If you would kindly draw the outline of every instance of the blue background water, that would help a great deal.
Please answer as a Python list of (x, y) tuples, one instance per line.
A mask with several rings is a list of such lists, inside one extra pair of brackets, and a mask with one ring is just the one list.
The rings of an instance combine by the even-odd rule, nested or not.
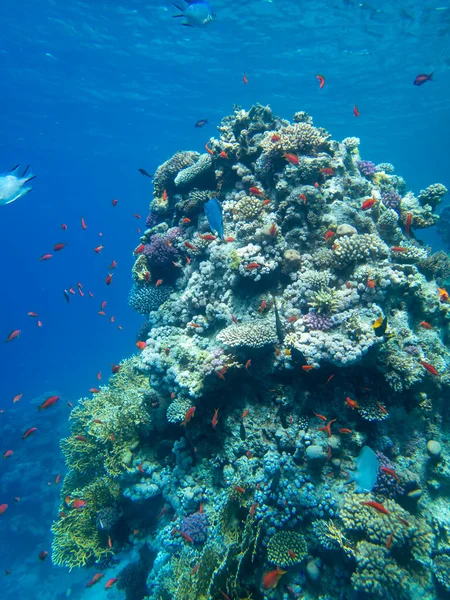
[[(0, 503), (9, 503), (8, 514), (0, 518), (0, 543), (13, 544), (0, 558), (0, 578), (8, 567), (14, 574), (4, 579), (6, 597), (33, 589), (31, 598), (53, 598), (86, 575), (70, 575), (36, 559), (37, 552), (50, 546), (49, 527), (57, 506), (58, 488), (47, 485), (64, 466), (57, 445), (65, 430), (69, 410), (65, 400), (74, 401), (98, 383), (95, 375), (100, 369), (106, 379), (111, 364), (132, 353), (141, 318), (126, 305), (133, 255), (151, 195), (151, 182), (136, 171), (140, 166), (153, 173), (157, 166), (179, 149), (201, 150), (223, 117), (231, 112), (234, 104), (248, 108), (254, 103), (270, 103), (276, 114), (289, 119), (296, 110), (305, 110), (336, 139), (360, 136), (362, 158), (379, 162), (392, 162), (414, 192), (438, 181), (450, 187), (448, 161), (450, 74), (450, 8), (439, 2), (386, 2), (249, 0), (233, 3), (217, 0), (213, 4), (218, 20), (204, 29), (187, 29), (170, 16), (177, 12), (169, 2), (133, 0), (127, 3), (27, 1), (0, 4), (0, 173), (19, 163), (30, 164), (37, 176), (32, 193), (7, 207), (0, 207), (1, 284), (0, 335), (5, 337), (13, 329), (22, 329), (21, 339), (0, 346), (2, 373), (0, 404), (2, 451), (12, 448), (15, 456), (0, 465)], [(52, 392), (62, 396), (54, 410), (38, 414), (35, 405)], [(411, 84), (418, 73), (436, 71), (435, 81), (418, 88)], [(67, 305), (62, 290), (81, 282), (86, 297), (73, 296)], [(67, 242), (67, 247), (45, 263), (38, 260), (58, 242)], [(119, 262), (110, 287), (104, 284), (111, 260)], [(38, 427), (37, 435), (22, 443), (19, 436), (31, 425)], [(97, 315), (102, 300), (107, 300), (107, 318)], [(210, 121), (204, 129), (194, 129), (194, 123), (203, 117)], [(27, 316), (28, 310), (39, 313), (43, 327)], [(325, 89), (319, 90), (316, 72), (326, 76)], [(422, 237), (440, 246), (432, 231)], [(97, 256), (92, 248), (103, 243), (104, 251)], [(355, 118), (351, 109), (356, 103), (362, 116)], [(24, 393), (21, 403), (12, 404), (13, 396)], [(79, 221), (83, 215), (89, 228), (83, 232)], [(241, 83), (244, 71), (249, 85)]]

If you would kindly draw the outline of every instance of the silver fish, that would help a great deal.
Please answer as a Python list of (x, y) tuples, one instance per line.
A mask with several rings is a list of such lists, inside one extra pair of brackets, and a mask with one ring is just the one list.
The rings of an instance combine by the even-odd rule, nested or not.
[(28, 173), (27, 175), (28, 165), (20, 177), (19, 170), (20, 165), (16, 165), (9, 173), (0, 174), (0, 205), (5, 205), (11, 203), (32, 190), (32, 186), (25, 185), (37, 176)]

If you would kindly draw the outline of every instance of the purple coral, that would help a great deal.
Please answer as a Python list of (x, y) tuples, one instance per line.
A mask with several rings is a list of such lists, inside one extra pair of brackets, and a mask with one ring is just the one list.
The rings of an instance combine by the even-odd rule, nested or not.
[(159, 218), (157, 213), (155, 212), (150, 212), (146, 219), (146, 225), (147, 229), (151, 229), (153, 227), (157, 224), (158, 224)]
[(394, 190), (390, 190), (382, 193), (382, 201), (385, 206), (390, 209), (397, 210), (400, 206), (401, 200), (401, 196)]
[(314, 312), (310, 312), (303, 317), (303, 322), (307, 325), (310, 330), (315, 330), (326, 331), (333, 327), (334, 323), (332, 319)]
[(376, 165), (372, 162), (371, 161), (359, 160), (357, 163), (358, 168), (362, 175), (366, 177), (370, 177), (374, 175), (376, 171)]
[(383, 467), (391, 470), (395, 473), (395, 465), (381, 452), (377, 450), (376, 454), (379, 461), (380, 467), (376, 483), (372, 491), (376, 495), (381, 495), (385, 497), (393, 499), (404, 494), (405, 490), (398, 479), (387, 473), (381, 469)]
[(194, 544), (198, 544), (206, 542), (207, 534), (208, 520), (206, 514), (200, 512), (196, 512), (184, 518), (181, 523), (181, 532), (186, 535), (187, 535), (193, 540)]
[(144, 246), (143, 254), (147, 257), (150, 267), (164, 267), (169, 266), (178, 259), (178, 250), (173, 244), (181, 232), (180, 228), (173, 228), (167, 231), (165, 236), (155, 234), (151, 236), (150, 243)]

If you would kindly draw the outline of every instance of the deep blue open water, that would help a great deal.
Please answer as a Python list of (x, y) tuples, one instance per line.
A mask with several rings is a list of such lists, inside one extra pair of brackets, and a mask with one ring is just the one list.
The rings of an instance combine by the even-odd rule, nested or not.
[[(1, 384), (0, 399), (0, 452), (12, 449), (15, 456), (0, 462), (0, 502), (10, 506), (0, 520), (0, 586), (2, 599), (83, 597), (86, 574), (81, 571), (68, 572), (36, 559), (40, 550), (51, 550), (50, 526), (58, 508), (58, 489), (53, 480), (65, 468), (58, 441), (68, 430), (69, 401), (73, 403), (97, 383), (97, 372), (108, 378), (111, 366), (132, 353), (141, 319), (127, 304), (134, 248), (151, 200), (152, 182), (136, 170), (143, 167), (150, 173), (179, 149), (201, 151), (221, 120), (236, 104), (248, 109), (253, 103), (270, 104), (275, 113), (289, 120), (297, 110), (305, 110), (337, 140), (353, 135), (361, 138), (361, 156), (369, 161), (392, 162), (414, 192), (438, 181), (449, 187), (450, 7), (440, 0), (398, 1), (314, 0), (307, 2), (273, 0), (213, 1), (217, 19), (204, 29), (183, 27), (172, 15), (177, 10), (164, 0), (118, 2), (32, 1), (0, 2), (0, 172), (6, 172), (16, 164), (29, 165), (34, 175), (33, 191), (10, 205), (0, 207), (0, 337), (5, 338), (11, 330), (21, 329), (20, 339), (0, 345)], [(53, 393), (62, 397), (54, 411), (39, 413), (36, 405)], [(412, 85), (416, 74), (435, 72), (434, 80), (420, 87)], [(67, 304), (62, 291), (81, 283), (85, 296), (73, 295)], [(428, 230), (422, 237), (437, 249), (443, 246), (434, 230)], [(104, 284), (112, 260), (118, 261), (110, 287)], [(34, 437), (22, 442), (22, 432), (32, 426), (38, 429)], [(326, 76), (325, 88), (319, 91), (316, 73)], [(198, 119), (209, 119), (203, 130), (193, 127)], [(30, 310), (38, 313), (42, 328), (27, 314)], [(102, 301), (107, 301), (106, 318), (98, 315)], [(54, 243), (68, 243), (61, 252), (52, 252)], [(50, 261), (38, 260), (47, 251), (55, 254)], [(360, 111), (359, 119), (352, 114), (355, 103)], [(92, 250), (101, 244), (105, 247), (99, 255)], [(15, 395), (24, 394), (19, 402), (12, 404)], [(88, 229), (80, 227), (83, 216)], [(249, 84), (242, 83), (244, 71)]]

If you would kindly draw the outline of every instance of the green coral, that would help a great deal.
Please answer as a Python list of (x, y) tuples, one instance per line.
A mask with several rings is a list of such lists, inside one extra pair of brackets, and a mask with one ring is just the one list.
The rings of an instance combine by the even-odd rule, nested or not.
[(315, 292), (314, 293), (311, 299), (308, 303), (308, 305), (315, 309), (319, 313), (323, 314), (325, 313), (329, 314), (334, 312), (338, 309), (340, 301), (338, 297), (335, 289), (331, 288), (329, 289), (321, 289)]
[(239, 255), (236, 250), (233, 250), (230, 254), (230, 269), (234, 270), (238, 270), (240, 265), (242, 261), (241, 257)]
[[(107, 544), (107, 540), (102, 537), (97, 525), (97, 515), (100, 510), (115, 503), (120, 494), (120, 486), (108, 477), (99, 478), (86, 486), (72, 491), (69, 502), (64, 502), (58, 520), (52, 525), (51, 530), (53, 534), (52, 549), (52, 560), (54, 564), (71, 568), (93, 564), (113, 553)], [(79, 509), (73, 507), (73, 502), (78, 499), (85, 501), (86, 505)]]
[(440, 556), (436, 556), (433, 561), (433, 571), (436, 578), (439, 583), (445, 588), (447, 592), (450, 592), (450, 556), (446, 555), (442, 555)]
[(269, 562), (273, 563), (280, 567), (284, 568), (299, 564), (307, 554), (307, 546), (303, 535), (295, 531), (279, 531), (271, 537), (267, 546), (267, 554)]

